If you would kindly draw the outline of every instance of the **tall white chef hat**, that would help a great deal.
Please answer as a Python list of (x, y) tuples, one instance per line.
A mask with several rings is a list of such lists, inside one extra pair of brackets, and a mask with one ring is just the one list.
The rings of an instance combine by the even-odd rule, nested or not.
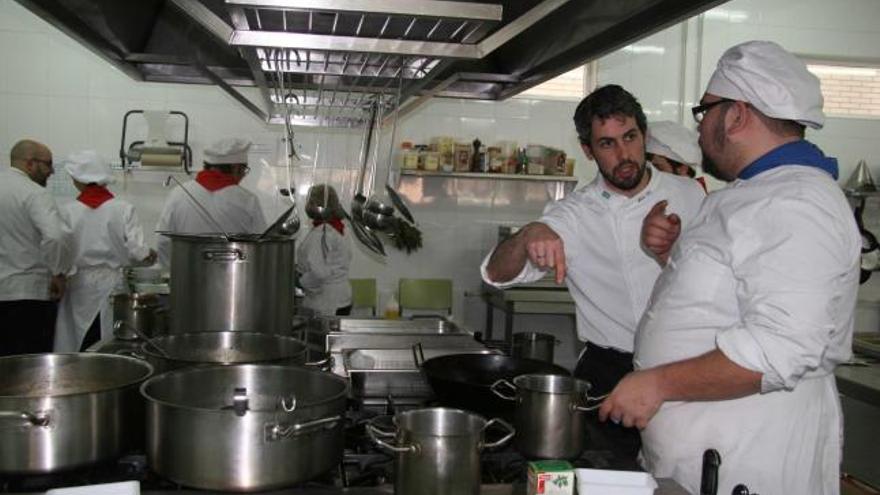
[(767, 116), (780, 119), (793, 120), (815, 129), (821, 129), (824, 124), (823, 101), (818, 78), (808, 71), (804, 62), (785, 50), (777, 44), (769, 41), (750, 41), (730, 48), (721, 56), (705, 92), (721, 97), (748, 102)]
[(698, 166), (702, 161), (702, 154), (699, 146), (697, 133), (675, 122), (669, 121), (648, 122), (646, 149), (648, 153), (659, 155), (678, 162), (692, 166)]
[(238, 138), (225, 138), (211, 144), (210, 146), (204, 149), (204, 161), (209, 164), (217, 165), (236, 164), (248, 164), (248, 150), (252, 144), (249, 140)]
[(107, 161), (103, 158), (94, 150), (85, 150), (72, 153), (63, 161), (65, 169), (72, 178), (81, 183), (88, 184), (93, 183), (101, 185), (109, 184), (113, 182), (113, 178)]

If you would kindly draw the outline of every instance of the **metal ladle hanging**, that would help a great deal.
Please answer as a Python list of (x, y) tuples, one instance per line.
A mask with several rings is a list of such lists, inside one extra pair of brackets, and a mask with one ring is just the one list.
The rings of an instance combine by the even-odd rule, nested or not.
[(363, 193), (366, 170), (373, 129), (377, 113), (377, 102), (373, 101), (370, 105), (369, 115), (361, 148), (361, 167), (358, 176), (356, 190), (351, 203), (351, 216), (343, 210), (346, 218), (350, 223), (357, 239), (363, 245), (373, 252), (385, 257), (384, 247), (381, 241), (363, 222), (364, 205), (366, 198)]
[[(375, 191), (365, 203), (363, 215), (366, 226), (372, 229), (380, 230), (387, 230), (393, 227), (395, 210), (393, 205), (384, 193), (376, 194)], [(378, 167), (378, 141), (374, 155), (373, 167)], [(394, 128), (397, 125), (395, 120), (392, 130), (390, 138), (393, 148)], [(375, 190), (375, 183), (373, 183), (371, 189)]]
[[(279, 49), (275, 51), (275, 67), (277, 82), (275, 86), (276, 98), (282, 106), (284, 112), (286, 136), (283, 140), (285, 144), (285, 162), (288, 194), (291, 204), (287, 219), (279, 226), (279, 232), (289, 236), (295, 234), (302, 225), (297, 211), (296, 192), (292, 171), (292, 159), (300, 160), (293, 143), (294, 134), (292, 124), (292, 115), (284, 85), (284, 74), (280, 64), (281, 58)], [(292, 91), (289, 96), (298, 106), (300, 103), (298, 97)]]

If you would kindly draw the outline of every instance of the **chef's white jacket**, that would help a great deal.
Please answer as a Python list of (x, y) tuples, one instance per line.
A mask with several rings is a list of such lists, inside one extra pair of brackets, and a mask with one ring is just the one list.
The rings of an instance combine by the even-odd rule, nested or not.
[(52, 196), (42, 187), (34, 182), (21, 170), (10, 167), (0, 173), (0, 261), (0, 301), (23, 300), (48, 300), (51, 275), (68, 273), (72, 266), (73, 250), (70, 240), (70, 230), (60, 213)]
[(68, 281), (67, 291), (61, 301), (56, 326), (54, 350), (58, 352), (75, 352), (79, 350), (82, 340), (97, 315), (101, 313), (101, 338), (108, 338), (112, 332), (112, 313), (108, 299), (121, 280), (121, 268), (141, 262), (149, 255), (149, 247), (145, 244), (143, 231), (133, 206), (124, 200), (113, 198), (94, 209), (76, 200), (65, 206), (63, 210), (73, 231), (76, 271)]
[[(175, 188), (170, 193), (156, 227), (157, 232), (168, 231), (176, 233), (197, 234), (218, 233), (217, 228), (185, 192), (180, 189), (184, 186), (211, 215), (227, 234), (262, 233), (268, 227), (257, 198), (254, 194), (239, 185), (233, 185), (211, 192), (193, 180)], [(170, 267), (171, 239), (160, 234), (157, 241), (157, 249), (160, 263), (165, 267)]]
[(349, 271), (352, 255), (349, 239), (327, 224), (323, 224), (310, 230), (301, 243), (296, 254), (296, 264), (299, 275), (299, 283), (305, 293), (303, 306), (314, 310), (322, 315), (334, 315), (337, 309), (350, 305), (352, 301), (352, 294), (349, 278)]
[[(643, 191), (631, 198), (610, 191), (599, 173), (591, 183), (558, 201), (548, 204), (540, 221), (548, 225), (562, 238), (566, 256), (566, 284), (575, 303), (577, 332), (580, 340), (626, 352), (632, 352), (635, 330), (645, 308), (652, 288), (661, 268), (657, 261), (642, 248), (640, 237), (643, 220), (652, 207), (661, 200), (668, 200), (666, 214), (675, 213), (681, 218), (683, 228), (687, 228), (706, 194), (699, 184), (692, 179), (657, 171), (650, 166), (651, 179)], [(500, 288), (535, 281), (547, 274), (528, 261), (518, 276), (506, 283), (492, 283), (485, 270), (492, 253), (483, 262), (481, 268), (483, 281)]]
[(652, 299), (636, 334), (635, 367), (643, 369), (698, 356), (718, 348), (740, 367), (762, 373), (761, 393), (733, 400), (665, 403), (642, 433), (645, 467), (657, 476), (674, 478), (693, 494), (699, 491), (703, 450), (714, 447), (722, 456), (719, 493), (730, 493), (736, 484), (745, 483), (752, 492), (771, 494), (825, 495), (839, 493), (841, 415), (833, 371), (837, 364), (849, 359), (859, 273), (861, 240), (850, 208), (838, 185), (828, 174), (814, 168), (783, 165), (708, 195), (700, 212), (675, 245), (668, 266), (657, 281)]

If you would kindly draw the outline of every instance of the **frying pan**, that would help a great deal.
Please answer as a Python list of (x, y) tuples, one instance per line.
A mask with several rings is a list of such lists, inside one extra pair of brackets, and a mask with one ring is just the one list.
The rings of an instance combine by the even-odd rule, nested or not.
[(489, 416), (498, 415), (509, 415), (513, 413), (517, 403), (500, 399), (491, 390), (491, 385), (501, 379), (511, 380), (518, 375), (538, 373), (570, 376), (569, 370), (544, 361), (489, 354), (451, 354), (428, 359), (421, 364), (421, 369), (441, 405), (473, 411)]

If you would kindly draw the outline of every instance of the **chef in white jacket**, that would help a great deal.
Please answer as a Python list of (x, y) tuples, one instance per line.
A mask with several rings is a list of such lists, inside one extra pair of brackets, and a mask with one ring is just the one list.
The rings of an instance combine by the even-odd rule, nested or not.
[(80, 195), (63, 210), (73, 231), (75, 254), (75, 272), (69, 277), (67, 290), (61, 301), (56, 326), (54, 352), (77, 352), (97, 341), (112, 336), (113, 316), (109, 299), (122, 280), (122, 266), (147, 265), (154, 263), (157, 254), (145, 244), (143, 230), (133, 206), (129, 203), (116, 197), (105, 187), (113, 181), (107, 162), (94, 151), (82, 151), (70, 154), (64, 165)]
[(824, 119), (819, 81), (808, 72), (803, 62), (774, 43), (757, 41), (736, 45), (723, 54), (694, 115), (698, 123), (705, 171), (731, 184), (707, 197), (697, 217), (670, 250), (660, 233), (669, 225), (664, 215), (657, 211), (646, 220), (644, 243), (667, 264), (657, 283), (636, 336), (635, 363), (638, 370), (624, 378), (601, 407), (599, 416), (642, 428), (644, 466), (657, 476), (674, 478), (693, 494), (699, 491), (702, 453), (711, 447), (721, 454), (719, 493), (729, 493), (739, 483), (760, 494), (832, 495), (839, 493), (839, 467), (841, 452), (841, 411), (833, 372), (836, 366), (850, 357), (854, 309), (858, 286), (861, 239), (850, 208), (837, 182), (837, 163), (804, 138), (805, 127), (821, 129)]
[[(643, 220), (654, 204), (661, 201), (683, 228), (688, 227), (706, 194), (696, 182), (688, 178), (657, 172), (645, 159), (646, 116), (636, 98), (619, 85), (607, 85), (595, 90), (580, 103), (575, 113), (574, 122), (584, 153), (596, 162), (599, 172), (593, 181), (559, 201), (548, 204), (539, 220), (526, 225), (514, 236), (500, 244), (484, 259), (481, 269), (483, 281), (500, 288), (536, 281), (554, 269), (557, 283), (565, 283), (575, 303), (578, 339), (586, 343), (574, 374), (594, 385), (590, 392), (598, 396), (609, 392), (625, 374), (631, 371), (634, 333), (661, 267), (639, 243)], [(603, 436), (607, 447), (635, 463), (639, 440), (638, 431), (608, 424), (597, 425), (596, 437)]]
[(695, 168), (702, 163), (702, 153), (698, 143), (698, 133), (674, 121), (656, 121), (648, 123), (648, 134), (646, 144), (646, 157), (660, 171), (693, 178), (706, 188), (705, 179), (701, 177), (697, 177)]
[(52, 352), (58, 300), (64, 294), (66, 276), (72, 267), (73, 255), (70, 239), (70, 231), (51, 194), (45, 190), (48, 178), (54, 173), (52, 153), (46, 145), (29, 139), (22, 139), (13, 146), (10, 153), (10, 167), (0, 170), (0, 270), (0, 319), (5, 327), (0, 333), (0, 355)]
[[(218, 233), (218, 226), (228, 234), (261, 233), (268, 227), (256, 196), (238, 184), (248, 172), (248, 152), (251, 142), (237, 138), (226, 138), (215, 142), (204, 150), (204, 167), (193, 180), (173, 189), (167, 199), (156, 228), (157, 232), (168, 232), (192, 234)], [(170, 268), (171, 239), (160, 235), (157, 244), (160, 263), (166, 268)], [(210, 219), (181, 188), (185, 188), (209, 214)]]
[(325, 184), (311, 186), (308, 193), (305, 212), (313, 222), (313, 227), (302, 240), (296, 254), (296, 262), (299, 284), (305, 292), (304, 307), (310, 308), (322, 315), (350, 315), (352, 300), (352, 292), (349, 280), (349, 269), (352, 257), (350, 242), (345, 233), (345, 226), (342, 220), (343, 215), (336, 191), (333, 187)]

